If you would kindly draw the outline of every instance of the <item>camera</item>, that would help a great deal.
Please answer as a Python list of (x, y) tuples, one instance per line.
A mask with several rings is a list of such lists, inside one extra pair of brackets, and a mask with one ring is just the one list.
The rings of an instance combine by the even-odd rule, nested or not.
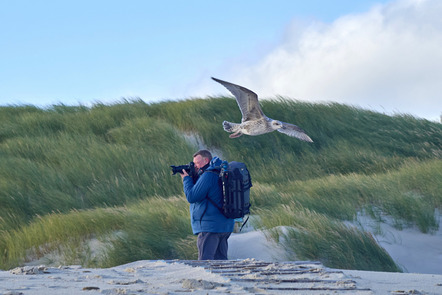
[(174, 174), (179, 173), (181, 174), (184, 172), (182, 172), (183, 168), (189, 175), (189, 176), (193, 177), (195, 174), (194, 162), (190, 162), (189, 164), (185, 165), (176, 166), (172, 165), (170, 166), (172, 169), (172, 175), (176, 175)]

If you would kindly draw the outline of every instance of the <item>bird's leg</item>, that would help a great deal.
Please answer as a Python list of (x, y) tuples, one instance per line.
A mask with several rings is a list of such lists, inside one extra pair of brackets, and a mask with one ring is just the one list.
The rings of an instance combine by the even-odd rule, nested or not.
[(229, 135), (229, 138), (236, 138), (241, 136), (243, 134), (239, 131), (237, 132), (236, 132), (232, 134)]

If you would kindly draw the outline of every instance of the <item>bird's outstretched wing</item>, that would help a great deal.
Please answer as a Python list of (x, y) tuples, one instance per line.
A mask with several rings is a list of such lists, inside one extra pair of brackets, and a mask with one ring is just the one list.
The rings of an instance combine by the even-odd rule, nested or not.
[(221, 84), (231, 92), (235, 97), (238, 105), (242, 114), (242, 122), (250, 120), (254, 120), (259, 119), (265, 116), (259, 104), (257, 94), (250, 90), (244, 87), (228, 82), (212, 77), (213, 80)]
[(303, 129), (295, 125), (288, 123), (282, 122), (282, 127), (276, 130), (287, 135), (298, 138), (299, 139), (308, 142), (313, 142), (311, 138), (307, 135)]

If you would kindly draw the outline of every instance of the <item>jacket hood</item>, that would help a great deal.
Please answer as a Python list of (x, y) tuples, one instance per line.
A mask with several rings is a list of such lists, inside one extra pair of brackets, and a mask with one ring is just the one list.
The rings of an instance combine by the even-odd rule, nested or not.
[(221, 166), (222, 162), (222, 160), (217, 157), (213, 157), (208, 168), (206, 169), (209, 170), (219, 170)]

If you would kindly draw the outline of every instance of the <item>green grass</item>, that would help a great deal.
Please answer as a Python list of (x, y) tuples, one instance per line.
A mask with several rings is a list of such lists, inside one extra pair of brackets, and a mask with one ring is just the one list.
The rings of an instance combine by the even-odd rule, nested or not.
[[(315, 104), (279, 98), (262, 102), (267, 115), (302, 126), (314, 141), (312, 145), (276, 132), (255, 137), (245, 136), (232, 140), (222, 128), (222, 120), (240, 122), (240, 113), (234, 99), (222, 97), (150, 104), (138, 100), (121, 102), (113, 105), (98, 104), (91, 107), (58, 105), (44, 109), (31, 106), (0, 106), (0, 231), (3, 238), (0, 242), (0, 268), (5, 269), (57, 252), (65, 263), (78, 263), (91, 266), (110, 266), (140, 259), (195, 259), (195, 238), (191, 235), (188, 214), (180, 177), (171, 175), (169, 165), (185, 164), (192, 160), (192, 155), (198, 148), (183, 135), (197, 134), (208, 147), (221, 152), (224, 159), (246, 162), (253, 178), (252, 198), (254, 214), (259, 214), (266, 229), (281, 225), (296, 229), (291, 232), (289, 248), (300, 257), (322, 260), (327, 266), (336, 267), (395, 271), (397, 267), (366, 233), (344, 226), (343, 221), (353, 220), (359, 212), (368, 212), (376, 220), (392, 219), (396, 228), (415, 227), (428, 234), (438, 229), (436, 210), (440, 209), (442, 200), (442, 129), (441, 124), (404, 115), (390, 116), (335, 103)], [(101, 256), (94, 256), (87, 243), (93, 237), (100, 239), (108, 246)], [(362, 258), (368, 254), (376, 257), (370, 262)], [(265, 220), (281, 217), (277, 224)], [(346, 250), (353, 256), (343, 257)], [(287, 213), (287, 207), (294, 211), (292, 215)]]
[[(30, 259), (38, 258), (58, 250), (74, 249), (81, 248), (85, 240), (89, 238), (93, 235), (98, 235), (119, 229), (124, 221), (124, 211), (117, 209), (105, 208), (103, 209), (81, 211), (74, 211), (64, 214), (58, 213), (54, 213), (36, 217), (34, 221), (28, 225), (23, 226), (18, 229), (3, 232), (2, 239), (0, 243), (3, 255), (1, 265), (4, 267), (9, 268), (23, 263)], [(76, 251), (70, 251), (72, 254)]]
[(196, 259), (197, 255), (196, 243), (192, 243), (190, 247), (186, 247), (186, 240), (192, 240), (192, 234), (189, 224), (189, 218), (188, 205), (185, 198), (170, 198), (168, 199), (156, 198), (148, 201), (144, 201), (136, 204), (128, 208), (129, 213), (124, 222), (124, 235), (112, 241), (110, 249), (106, 255), (106, 259), (100, 264), (103, 266), (112, 266), (122, 264), (133, 261), (147, 259), (174, 259), (178, 258), (187, 259)]
[(268, 196), (257, 196), (257, 202), (263, 202), (275, 204), (286, 203), (294, 201), (304, 207), (340, 220), (353, 220), (357, 213), (365, 209), (372, 213), (373, 217), (380, 218), (382, 213), (391, 216), (396, 220), (397, 227), (406, 224), (417, 225), (422, 232), (436, 231), (438, 225), (435, 214), (435, 208), (442, 208), (442, 181), (442, 160), (433, 160), (423, 162), (409, 162), (398, 169), (390, 172), (367, 175), (356, 174), (340, 175), (335, 175), (304, 181), (293, 181), (276, 188), (273, 201), (269, 202)]
[(272, 210), (263, 210), (258, 213), (262, 219), (262, 225), (266, 228), (270, 228), (270, 236), (277, 241), (282, 243), (287, 249), (287, 253), (292, 253), (288, 260), (320, 260), (324, 265), (336, 268), (347, 269), (372, 270), (392, 271), (396, 272), (400, 270), (385, 250), (378, 246), (371, 234), (346, 225), (325, 215), (314, 212), (292, 203), (285, 205), (281, 205)]
[[(192, 234), (188, 224), (189, 216), (188, 205), (184, 198), (170, 198), (166, 199), (155, 197), (123, 207), (91, 209), (79, 211), (75, 210), (68, 213), (55, 213), (39, 216), (31, 223), (18, 229), (5, 232), (0, 243), (0, 248), (3, 254), (1, 264), (3, 268), (10, 268), (24, 263), (32, 259), (37, 259), (49, 254), (58, 254), (62, 263), (79, 264), (90, 266), (112, 266), (142, 259), (157, 259), (161, 257), (165, 259), (172, 259), (178, 256), (193, 258), (196, 251), (196, 246), (186, 248), (185, 240), (191, 240)], [(93, 237), (97, 238), (105, 243), (107, 248), (106, 252), (94, 257), (90, 254), (92, 250), (87, 248), (87, 241)]]

